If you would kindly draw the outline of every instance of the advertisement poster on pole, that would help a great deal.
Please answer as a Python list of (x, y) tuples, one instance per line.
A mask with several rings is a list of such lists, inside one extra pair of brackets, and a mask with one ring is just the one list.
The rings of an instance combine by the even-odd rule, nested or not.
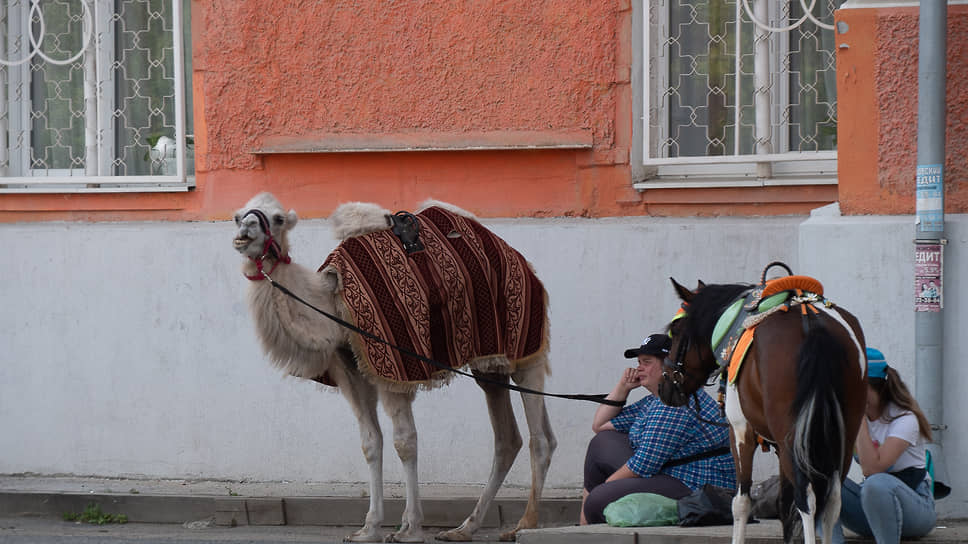
[(916, 208), (918, 228), (920, 232), (942, 232), (944, 228), (943, 197), (943, 165), (918, 165), (916, 172)]
[(943, 307), (942, 275), (943, 267), (943, 245), (939, 243), (924, 243), (918, 242), (916, 246), (915, 273), (915, 312), (939, 312)]

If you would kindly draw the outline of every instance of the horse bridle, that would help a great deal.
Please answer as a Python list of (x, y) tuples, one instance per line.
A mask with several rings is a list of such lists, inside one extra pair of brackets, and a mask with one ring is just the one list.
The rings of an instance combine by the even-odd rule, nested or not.
[[(257, 258), (249, 257), (249, 259), (255, 263), (258, 273), (255, 275), (245, 275), (247, 279), (254, 281), (259, 281), (265, 279), (266, 275), (273, 272), (280, 262), (290, 263), (292, 258), (287, 254), (283, 256), (280, 244), (273, 238), (268, 217), (260, 210), (254, 208), (247, 211), (240, 220), (245, 218), (250, 215), (256, 216), (262, 231), (265, 236), (265, 241), (263, 245), (262, 254)], [(276, 260), (269, 272), (263, 271), (263, 262), (271, 253)]]
[[(687, 397), (682, 388), (686, 378), (696, 378), (684, 365), (685, 356), (690, 346), (690, 339), (686, 336), (677, 347), (674, 362), (668, 358), (663, 359), (663, 376), (675, 389), (679, 396), (683, 398)], [(707, 420), (702, 417), (698, 399), (698, 387), (694, 394), (697, 418), (702, 422), (718, 426), (730, 426), (727, 424)], [(673, 318), (670, 324), (670, 335), (672, 323), (687, 316), (688, 302), (683, 302), (680, 309)], [(721, 379), (720, 398), (721, 409), (724, 414), (723, 393), (725, 384)], [(721, 375), (727, 369), (723, 367), (720, 371), (714, 372), (712, 376)], [(664, 369), (671, 369), (671, 376), (669, 371)]]
[[(683, 362), (689, 347), (689, 341), (686, 337), (683, 341), (679, 342), (674, 361), (666, 357), (663, 361), (663, 370), (662, 374), (675, 388), (680, 397), (685, 396), (682, 388), (685, 378), (692, 376), (686, 368)], [(688, 303), (683, 302), (680, 309), (672, 320), (672, 323), (687, 316)], [(670, 334), (672, 325), (670, 324)]]

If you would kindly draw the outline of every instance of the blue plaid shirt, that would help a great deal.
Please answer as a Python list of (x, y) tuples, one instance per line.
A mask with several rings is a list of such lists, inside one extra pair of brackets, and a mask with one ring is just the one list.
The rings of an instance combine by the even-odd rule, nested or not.
[[(634, 451), (627, 463), (628, 468), (641, 477), (649, 477), (661, 473), (677, 478), (692, 490), (697, 490), (707, 483), (733, 490), (736, 488), (735, 469), (732, 456), (727, 454), (672, 467), (660, 469), (666, 462), (729, 445), (729, 428), (701, 422), (696, 414), (695, 399), (690, 399), (688, 406), (672, 407), (663, 404), (656, 396), (650, 395), (633, 404), (625, 406), (611, 422), (617, 431), (628, 433), (630, 443)], [(698, 396), (702, 420), (725, 423), (717, 403), (704, 391), (700, 389)]]

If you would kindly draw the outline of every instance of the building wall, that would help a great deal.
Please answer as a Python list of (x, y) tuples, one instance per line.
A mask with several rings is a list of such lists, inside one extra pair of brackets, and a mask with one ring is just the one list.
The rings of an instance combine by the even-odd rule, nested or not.
[[(614, 385), (622, 350), (663, 325), (677, 305), (667, 279), (755, 282), (764, 263), (779, 259), (825, 282), (829, 296), (858, 314), (871, 344), (880, 346), (913, 381), (913, 217), (913, 210), (916, 26), (911, 8), (842, 10), (848, 48), (838, 49), (840, 193), (845, 216), (806, 213), (838, 198), (831, 187), (632, 191), (629, 161), (633, 122), (630, 75), (632, 6), (626, 1), (492, 3), (494, 12), (445, 12), (431, 2), (288, 3), (265, 0), (192, 2), (197, 188), (187, 194), (0, 195), (0, 240), (5, 248), (0, 341), (0, 473), (21, 472), (272, 480), (361, 481), (367, 478), (350, 412), (338, 395), (318, 393), (315, 385), (278, 376), (260, 355), (244, 301), (244, 284), (226, 219), (255, 192), (269, 188), (304, 217), (293, 238), (297, 260), (319, 264), (334, 245), (324, 218), (342, 200), (374, 200), (391, 209), (411, 209), (427, 196), (448, 200), (477, 213), (532, 260), (551, 293), (553, 391), (606, 392)], [(486, 480), (490, 445), (482, 398), (470, 383), (419, 396), (423, 481), (467, 483)], [(965, 317), (957, 271), (965, 269), (966, 216), (949, 214), (944, 406), (950, 428), (965, 428), (957, 355), (964, 352)], [(965, 136), (964, 5), (949, 7), (948, 213), (963, 213)], [(548, 401), (560, 445), (548, 480), (552, 487), (577, 487), (593, 405)], [(955, 495), (938, 506), (945, 513), (966, 517), (966, 476), (953, 471)], [(954, 461), (968, 450), (964, 437), (951, 432), (944, 445)], [(456, 428), (466, 429), (463, 456), (444, 452)], [(523, 453), (508, 480), (514, 486), (528, 483)], [(403, 477), (388, 447), (387, 479)]]
[(0, 221), (92, 220), (100, 221), (225, 219), (255, 192), (266, 189), (303, 204), (305, 217), (326, 217), (341, 201), (380, 199), (396, 210), (411, 208), (428, 196), (459, 202), (482, 217), (800, 215), (837, 199), (835, 186), (633, 190), (630, 157), (637, 116), (633, 114), (632, 50), (641, 46), (633, 37), (633, 18), (640, 17), (641, 1), (607, 0), (466, 3), (459, 5), (418, 0), (390, 3), (380, 1), (299, 3), (264, 0), (192, 1), (192, 25), (196, 189), (187, 193), (163, 194), (3, 195), (0, 199)]
[[(838, 10), (835, 18), (847, 28), (837, 35), (838, 109), (838, 154), (839, 202), (844, 214), (910, 214), (915, 212), (915, 178), (917, 159), (919, 17), (917, 7), (865, 7), (868, 2), (855, 2), (856, 8)], [(947, 16), (946, 118), (945, 207), (946, 213), (965, 213), (968, 209), (968, 166), (964, 159), (968, 151), (968, 45), (968, 4), (949, 4)]]
[[(0, 316), (4, 345), (0, 359), (0, 472), (265, 481), (362, 482), (368, 479), (353, 415), (340, 395), (323, 391), (315, 383), (281, 376), (262, 355), (244, 297), (248, 282), (241, 274), (241, 259), (230, 245), (235, 226), (228, 222), (136, 222), (120, 224), (36, 223), (0, 226), (7, 254), (31, 257), (7, 261), (0, 294), (5, 310)], [(610, 392), (627, 362), (620, 353), (664, 326), (679, 306), (668, 278), (684, 283), (756, 282), (765, 264), (782, 259), (796, 272), (822, 280), (828, 298), (855, 313), (863, 325), (869, 344), (880, 348), (914, 388), (913, 250), (911, 243), (912, 216), (848, 217), (818, 215), (810, 218), (706, 219), (639, 218), (595, 219), (498, 219), (485, 222), (529, 258), (550, 294), (552, 374), (545, 389), (565, 393)], [(486, 481), (492, 444), (483, 396), (469, 379), (457, 378), (450, 387), (417, 394), (416, 413), (420, 444), (420, 477), (423, 482), (470, 484)], [(549, 398), (550, 419), (559, 440), (547, 486), (579, 490), (582, 462), (595, 404)], [(968, 426), (968, 402), (958, 388), (968, 377), (955, 356), (968, 350), (963, 332), (968, 326), (960, 279), (952, 276), (946, 284), (944, 414), (951, 430)], [(308, 220), (297, 225), (292, 238), (294, 260), (311, 266), (320, 263), (335, 245), (325, 220)], [(938, 506), (947, 514), (965, 516), (968, 476), (956, 469), (968, 438), (955, 431), (944, 437), (955, 494)], [(968, 216), (951, 216), (947, 264), (952, 270), (968, 267)], [(386, 481), (399, 483), (404, 478), (390, 440), (385, 441)], [(508, 478), (508, 485), (528, 486), (528, 465), (525, 447)], [(771, 455), (759, 455), (758, 480), (776, 472)]]

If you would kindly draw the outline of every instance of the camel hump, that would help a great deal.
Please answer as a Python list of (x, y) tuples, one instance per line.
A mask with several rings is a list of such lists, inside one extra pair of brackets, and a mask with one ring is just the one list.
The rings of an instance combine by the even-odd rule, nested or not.
[[(334, 236), (338, 241), (390, 228), (391, 224), (388, 217), (392, 216), (392, 212), (374, 203), (358, 202), (346, 202), (336, 208), (329, 218), (331, 222)], [(467, 218), (476, 219), (474, 214), (455, 205), (433, 199), (429, 199), (421, 203), (419, 211), (434, 207), (438, 207)]]
[(421, 203), (418, 212), (432, 207), (436, 207), (444, 209), (461, 216), (476, 219), (476, 216), (472, 213), (457, 206), (449, 203), (433, 199), (428, 199)]
[(339, 240), (344, 240), (348, 238), (386, 229), (390, 227), (388, 219), (392, 212), (372, 203), (358, 202), (350, 202), (339, 205), (330, 216), (334, 237)]

